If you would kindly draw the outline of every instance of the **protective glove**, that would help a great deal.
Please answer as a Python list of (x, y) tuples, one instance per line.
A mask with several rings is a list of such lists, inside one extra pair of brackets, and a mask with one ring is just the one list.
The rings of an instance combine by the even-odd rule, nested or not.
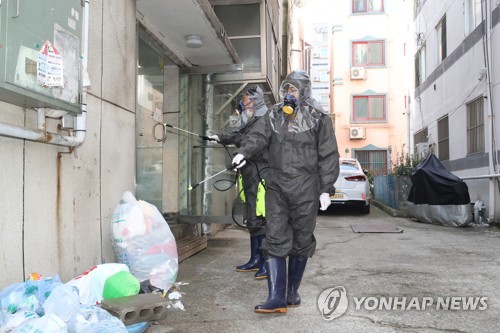
[(320, 210), (324, 211), (328, 208), (331, 203), (331, 201), (329, 193), (322, 193), (319, 198), (320, 204)]
[(235, 168), (234, 170), (238, 169), (242, 167), (246, 164), (245, 156), (242, 154), (239, 153), (233, 158), (232, 162), (232, 166), (236, 167)]
[(218, 143), (220, 143), (220, 137), (219, 139), (218, 135), (210, 135), (209, 137), (208, 135), (208, 140), (210, 141), (214, 141)]
[(201, 138), (206, 141), (214, 141), (218, 143), (220, 142), (220, 140), (218, 136), (217, 135), (205, 136), (200, 135)]

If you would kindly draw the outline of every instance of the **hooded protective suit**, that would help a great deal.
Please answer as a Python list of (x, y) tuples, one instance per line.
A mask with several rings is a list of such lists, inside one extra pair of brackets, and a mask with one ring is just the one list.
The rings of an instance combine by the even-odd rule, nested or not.
[[(245, 197), (245, 214), (244, 218), (247, 222), (247, 226), (251, 236), (256, 236), (264, 234), (264, 230), (261, 226), (263, 221), (256, 216), (256, 200), (259, 183), (262, 179), (266, 179), (266, 175), (268, 167), (268, 156), (267, 149), (263, 149), (251, 157), (245, 166), (241, 168), (241, 172)], [(255, 125), (258, 119), (266, 114), (268, 108), (265, 104), (263, 90), (258, 86), (254, 86), (247, 90), (245, 93), (253, 104), (253, 114), (250, 114), (248, 109), (242, 112), (241, 118), (242, 120), (242, 127), (238, 130), (226, 134), (222, 133), (217, 135), (221, 144), (234, 144), (239, 148), (246, 139), (248, 134)]]
[(335, 194), (334, 184), (339, 174), (339, 157), (337, 144), (331, 121), (316, 101), (310, 97), (311, 85), (309, 76), (306, 71), (298, 70), (290, 73), (282, 83), (281, 90), (283, 96), (292, 84), (298, 90), (299, 94), (294, 106), (293, 114), (288, 115), (283, 112), (283, 102), (274, 105), (265, 116), (258, 119), (237, 152), (248, 158), (257, 155), (263, 150), (269, 150), (269, 168), (266, 180), (266, 210), (267, 230), (262, 249), (270, 255), (276, 257), (296, 256), (305, 258), (313, 256), (317, 244), (313, 234), (315, 227), (320, 193)]

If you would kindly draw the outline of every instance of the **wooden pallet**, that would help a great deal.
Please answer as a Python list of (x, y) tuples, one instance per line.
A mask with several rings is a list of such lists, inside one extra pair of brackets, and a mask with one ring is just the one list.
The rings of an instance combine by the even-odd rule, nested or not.
[(206, 236), (190, 236), (192, 237), (187, 237), (180, 240), (177, 243), (178, 258), (180, 262), (207, 248), (207, 240), (208, 240)]

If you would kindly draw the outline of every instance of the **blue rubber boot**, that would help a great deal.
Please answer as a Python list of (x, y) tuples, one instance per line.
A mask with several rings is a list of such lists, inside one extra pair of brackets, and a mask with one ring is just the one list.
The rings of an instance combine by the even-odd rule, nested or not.
[(306, 265), (308, 258), (299, 257), (295, 256), (289, 256), (288, 276), (288, 280), (287, 303), (288, 307), (296, 307), (300, 306), (301, 299), (298, 293), (298, 289), (300, 285)]
[(286, 288), (286, 258), (269, 256), (266, 261), (266, 267), (268, 274), (268, 285), (269, 291), (268, 298), (264, 304), (257, 305), (254, 310), (257, 313), (287, 313)]
[[(265, 263), (265, 258), (261, 250), (259, 250), (259, 257), (260, 255), (259, 264), (259, 269), (255, 274), (255, 279), (259, 279), (258, 280), (262, 279), (266, 279), (268, 275), (267, 276), (267, 271)], [(260, 238), (259, 241), (259, 249), (262, 242), (262, 241), (265, 237), (265, 235), (256, 236)]]
[(250, 259), (246, 264), (242, 265), (236, 267), (236, 271), (241, 272), (246, 272), (257, 271), (259, 270), (260, 256), (260, 251), (259, 236), (254, 236), (256, 237), (250, 237), (250, 243), (251, 255)]

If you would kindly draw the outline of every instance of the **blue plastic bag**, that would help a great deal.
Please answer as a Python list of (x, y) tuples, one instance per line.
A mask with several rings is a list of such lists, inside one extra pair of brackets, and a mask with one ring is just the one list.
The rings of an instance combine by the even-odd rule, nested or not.
[(135, 324), (126, 326), (127, 332), (130, 333), (142, 333), (146, 331), (149, 327), (150, 326), (150, 322), (142, 322)]
[(35, 312), (40, 316), (44, 315), (43, 304), (54, 288), (62, 284), (62, 283), (58, 275), (50, 278), (44, 278), (35, 281), (29, 280), (25, 282), (12, 284), (3, 289), (0, 293), (0, 311), (13, 314), (18, 311), (31, 311)]

